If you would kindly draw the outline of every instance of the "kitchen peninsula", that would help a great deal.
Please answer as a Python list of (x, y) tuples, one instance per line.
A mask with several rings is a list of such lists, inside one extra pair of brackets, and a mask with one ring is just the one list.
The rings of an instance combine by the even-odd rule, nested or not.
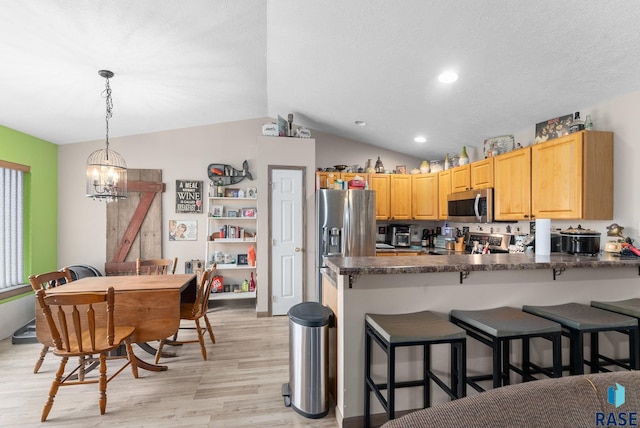
[[(505, 306), (520, 307), (525, 304), (534, 305), (551, 305), (572, 302), (590, 304), (591, 300), (615, 301), (640, 296), (640, 259), (623, 259), (609, 252), (598, 256), (575, 256), (566, 254), (555, 253), (544, 258), (527, 254), (447, 255), (435, 256), (429, 255), (385, 257), (329, 257), (323, 275), (323, 303), (331, 307), (336, 316), (336, 354), (334, 362), (336, 389), (336, 417), (341, 427), (356, 426), (361, 422), (364, 405), (364, 318), (366, 313), (394, 314), (431, 310), (447, 318), (451, 309), (475, 310)], [(468, 340), (467, 361), (469, 375), (491, 371), (488, 350)], [(406, 364), (421, 357), (421, 351), (412, 347), (399, 353), (399, 377), (414, 372), (421, 364)], [(406, 388), (398, 394), (398, 410), (420, 408), (421, 394)], [(448, 352), (435, 348), (432, 357), (436, 371), (446, 374), (449, 370)], [(601, 341), (602, 349), (611, 348), (620, 353), (624, 346), (617, 346), (617, 340), (626, 340), (614, 334)], [(381, 352), (373, 355), (375, 373), (384, 373), (384, 359)], [(533, 355), (546, 361), (550, 356), (545, 347), (537, 347), (533, 343)], [(446, 397), (438, 394), (438, 388), (433, 388), (433, 403), (448, 401)], [(568, 362), (568, 341), (563, 339), (563, 360)], [(373, 413), (382, 413), (382, 408), (373, 406)], [(515, 345), (511, 352), (520, 355)]]

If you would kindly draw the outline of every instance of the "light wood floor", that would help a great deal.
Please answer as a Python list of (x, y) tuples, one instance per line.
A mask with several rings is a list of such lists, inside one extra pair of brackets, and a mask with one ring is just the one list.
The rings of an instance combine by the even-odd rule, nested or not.
[[(288, 317), (256, 318), (255, 308), (226, 306), (210, 310), (209, 316), (218, 342), (213, 346), (206, 336), (208, 361), (203, 361), (198, 344), (190, 344), (179, 347), (166, 347), (179, 353), (175, 358), (160, 360), (168, 365), (168, 371), (158, 373), (140, 370), (140, 379), (134, 379), (128, 367), (109, 384), (106, 415), (99, 414), (97, 385), (68, 386), (59, 390), (49, 417), (44, 424), (39, 423), (41, 412), (58, 363), (58, 358), (49, 354), (38, 374), (33, 374), (33, 367), (41, 348), (40, 343), (12, 345), (11, 338), (0, 341), (0, 427), (29, 427), (33, 426), (66, 427), (203, 427), (338, 427), (332, 408), (323, 419), (307, 419), (285, 406), (281, 394), (281, 384), (288, 382)], [(152, 356), (134, 345), (134, 352), (146, 361), (153, 362)], [(194, 331), (181, 332), (181, 337), (195, 336)], [(118, 360), (112, 362), (109, 372), (121, 364)]]

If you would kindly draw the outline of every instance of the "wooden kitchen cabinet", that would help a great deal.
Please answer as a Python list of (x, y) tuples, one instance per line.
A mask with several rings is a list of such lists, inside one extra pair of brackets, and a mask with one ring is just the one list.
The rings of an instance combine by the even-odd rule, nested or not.
[(332, 188), (333, 183), (336, 179), (340, 178), (340, 172), (327, 172), (321, 171), (323, 172), (316, 172), (316, 189), (323, 189)]
[(429, 174), (421, 174), (411, 175), (412, 197), (412, 218), (416, 220), (438, 220), (438, 173), (431, 173)]
[(582, 131), (542, 143), (531, 146), (531, 193), (532, 213), (534, 218), (604, 220), (613, 219), (613, 133), (601, 131)]
[(470, 185), (471, 189), (490, 188), (494, 186), (494, 158), (487, 158), (470, 164)]
[(364, 180), (368, 181), (369, 174), (363, 173), (355, 173), (351, 172), (347, 173), (340, 173), (340, 177), (343, 181), (347, 182), (354, 179), (357, 176), (361, 177)]
[(412, 210), (411, 206), (412, 198), (411, 175), (405, 174), (392, 174), (390, 177), (390, 220), (407, 220), (412, 218)]
[(438, 213), (439, 219), (447, 220), (448, 215), (447, 195), (452, 192), (451, 183), (451, 170), (446, 170), (438, 172)]
[(493, 186), (493, 157), (481, 160), (466, 165), (460, 166), (450, 169), (451, 173), (451, 191), (455, 193), (468, 190), (494, 187)]
[(470, 164), (460, 166), (449, 169), (451, 176), (451, 191), (452, 193), (469, 190), (471, 181), (470, 174)]
[(329, 172), (321, 171), (316, 173), (316, 189), (323, 189), (330, 188), (335, 180), (340, 179), (344, 181), (348, 181), (353, 179), (357, 176), (361, 176), (363, 180), (368, 180), (369, 174), (363, 173), (351, 173)]
[(512, 151), (493, 158), (494, 172), (494, 216), (495, 220), (524, 220), (531, 219), (531, 147), (527, 147), (522, 149)]
[(390, 175), (386, 174), (369, 174), (369, 190), (376, 190), (376, 220), (387, 220), (391, 217), (390, 206)]

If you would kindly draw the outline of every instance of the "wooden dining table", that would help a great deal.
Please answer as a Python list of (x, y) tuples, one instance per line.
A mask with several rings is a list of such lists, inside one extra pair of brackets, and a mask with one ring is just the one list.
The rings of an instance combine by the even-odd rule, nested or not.
[[(90, 277), (82, 278), (59, 287), (49, 289), (45, 292), (51, 295), (56, 294), (86, 292), (104, 292), (110, 287), (114, 287), (115, 295), (115, 314), (114, 318), (116, 325), (130, 325), (135, 327), (135, 331), (132, 336), (132, 342), (143, 345), (149, 342), (168, 338), (178, 331), (180, 324), (180, 303), (193, 303), (196, 297), (197, 287), (196, 274), (176, 274), (174, 275), (147, 275)], [(46, 321), (36, 301), (36, 335), (39, 342), (52, 347), (50, 333)], [(137, 362), (140, 368), (153, 371), (164, 371), (168, 367), (148, 363), (136, 356)], [(103, 318), (95, 322), (106, 322)]]

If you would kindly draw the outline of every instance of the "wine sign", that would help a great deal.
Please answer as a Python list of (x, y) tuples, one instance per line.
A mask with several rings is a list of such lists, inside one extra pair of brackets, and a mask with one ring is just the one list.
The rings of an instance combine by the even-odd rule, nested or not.
[(176, 180), (176, 213), (194, 213), (198, 214), (203, 212), (203, 203), (202, 199), (203, 191), (203, 181), (183, 180)]

